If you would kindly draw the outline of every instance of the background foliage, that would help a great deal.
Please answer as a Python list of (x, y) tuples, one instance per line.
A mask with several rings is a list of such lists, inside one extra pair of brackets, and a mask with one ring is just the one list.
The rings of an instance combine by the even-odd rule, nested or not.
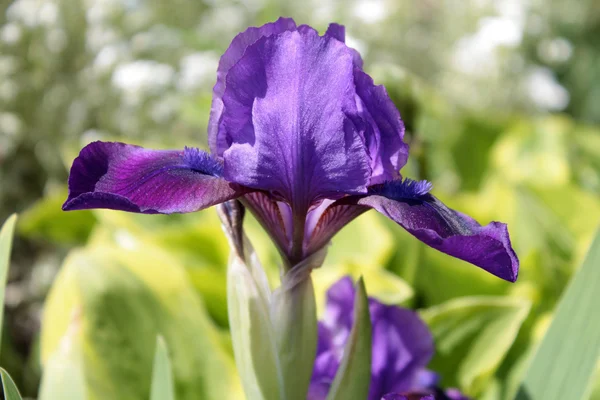
[[(9, 280), (0, 364), (11, 372), (23, 394), (37, 396), (42, 367), (46, 370), (40, 398), (51, 398), (66, 371), (84, 371), (71, 389), (94, 398), (111, 398), (118, 391), (127, 390), (125, 398), (148, 399), (157, 334), (161, 334), (170, 353), (177, 398), (240, 398), (227, 330), (226, 281), (227, 244), (213, 209), (192, 215), (144, 216), (105, 211), (62, 213), (68, 164), (87, 141), (113, 139), (154, 147), (203, 146), (218, 58), (237, 31), (287, 15), (323, 30), (331, 20), (347, 25), (348, 42), (363, 53), (367, 72), (387, 88), (406, 122), (412, 157), (402, 174), (432, 181), (439, 198), (483, 222), (500, 220), (508, 223), (515, 248), (523, 264), (517, 284), (507, 284), (471, 266), (426, 248), (392, 223), (369, 212), (336, 236), (325, 266), (313, 274), (319, 303), (326, 287), (344, 274), (364, 275), (368, 293), (390, 303), (418, 308), (434, 333), (438, 352), (431, 366), (442, 374), (443, 383), (482, 399), (512, 399), (528, 361), (547, 326), (564, 287), (581, 262), (600, 219), (600, 52), (600, 6), (594, 0), (545, 2), (541, 0), (401, 1), (387, 0), (279, 2), (264, 0), (17, 0), (0, 2), (0, 222), (13, 212), (21, 212)], [(274, 284), (277, 280), (277, 255), (255, 221), (249, 220), (248, 232)]]

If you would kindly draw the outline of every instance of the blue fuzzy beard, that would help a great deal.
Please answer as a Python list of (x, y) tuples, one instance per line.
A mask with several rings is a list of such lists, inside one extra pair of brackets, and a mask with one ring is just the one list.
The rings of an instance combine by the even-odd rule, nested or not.
[(183, 156), (185, 163), (189, 168), (206, 175), (211, 175), (217, 177), (221, 177), (223, 174), (223, 166), (221, 162), (213, 157), (208, 153), (197, 148), (185, 146)]
[(424, 196), (427, 195), (432, 188), (432, 185), (429, 181), (425, 180), (416, 181), (406, 177), (404, 180), (399, 180), (388, 182), (384, 184), (376, 186), (372, 188), (372, 194), (376, 194), (384, 196), (391, 199), (420, 199)]

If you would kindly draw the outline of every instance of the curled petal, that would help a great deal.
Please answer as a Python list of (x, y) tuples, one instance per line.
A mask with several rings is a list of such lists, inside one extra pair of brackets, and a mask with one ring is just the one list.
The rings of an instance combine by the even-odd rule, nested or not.
[(208, 127), (208, 139), (211, 152), (216, 155), (221, 156), (227, 147), (223, 136), (218, 137), (218, 130), (223, 108), (223, 103), (222, 99), (225, 88), (225, 83), (226, 75), (233, 65), (239, 61), (248, 47), (263, 37), (269, 36), (287, 31), (296, 29), (296, 25), (293, 19), (289, 18), (280, 18), (276, 21), (259, 27), (251, 27), (236, 36), (221, 58), (217, 70), (217, 81), (213, 89), (213, 97), (209, 122)]
[(349, 48), (336, 39), (326, 35), (321, 37), (312, 29), (300, 29), (262, 38), (247, 48), (243, 56), (227, 73), (225, 91), (223, 97), (224, 107), (221, 127), (229, 148), (223, 153), (226, 179), (253, 188), (270, 191), (290, 203), (293, 209), (307, 211), (314, 201), (324, 198), (338, 198), (345, 194), (365, 193), (370, 174), (369, 159), (364, 142), (351, 116), (357, 116), (353, 71), (353, 55)]
[(372, 78), (357, 68), (354, 73), (357, 96), (357, 103), (360, 110), (359, 114), (364, 122), (364, 137), (371, 159), (371, 176), (370, 185), (376, 184), (395, 179), (399, 177), (399, 170), (407, 163), (409, 146), (403, 141), (405, 128), (399, 112), (387, 93), (385, 87), (374, 85)]
[(428, 192), (431, 186), (427, 181), (416, 182), (407, 179), (394, 181), (372, 187), (369, 195), (356, 200), (357, 204), (373, 208), (396, 222), (417, 238), (426, 244), (440, 251), (473, 264), (501, 278), (512, 282), (516, 281), (518, 275), (519, 261), (512, 248), (506, 224), (494, 222), (482, 227), (473, 219), (449, 208)]
[(152, 150), (116, 142), (93, 142), (85, 147), (74, 161), (69, 175), (69, 197), (63, 206), (63, 210), (74, 210), (96, 208), (104, 208), (149, 214), (158, 213), (164, 214), (193, 212), (237, 197), (248, 191), (236, 185), (229, 183), (221, 177), (222, 165), (203, 151), (193, 148), (182, 150)]

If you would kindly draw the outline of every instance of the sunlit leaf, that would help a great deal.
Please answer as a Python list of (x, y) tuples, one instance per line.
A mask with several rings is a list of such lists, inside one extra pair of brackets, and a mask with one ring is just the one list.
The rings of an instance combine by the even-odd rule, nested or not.
[(332, 265), (342, 265), (350, 263), (364, 267), (369, 266), (375, 266), (379, 267), (386, 264), (393, 251), (394, 244), (392, 235), (375, 212), (367, 212), (353, 221), (333, 237), (331, 246), (328, 250), (328, 254), (323, 268), (327, 268)]
[(422, 316), (432, 331), (436, 344), (436, 354), (430, 367), (441, 375), (445, 386), (459, 386), (471, 395), (476, 396), (485, 388), (512, 345), (521, 326), (528, 314), (530, 306), (529, 301), (507, 297), (487, 297), (481, 296), (455, 299), (423, 311)]
[(75, 213), (66, 212), (62, 211), (62, 205), (67, 197), (67, 190), (58, 190), (41, 199), (25, 212), (21, 216), (19, 224), (19, 232), (29, 237), (47, 240), (54, 243), (72, 245), (85, 243), (90, 234), (92, 229), (96, 222), (96, 219), (91, 211), (86, 210)]
[(314, 270), (312, 274), (315, 288), (318, 310), (323, 311), (326, 300), (326, 293), (329, 288), (343, 276), (349, 275), (355, 278), (363, 275), (368, 294), (373, 297), (386, 304), (395, 305), (400, 305), (411, 299), (414, 293), (412, 288), (404, 280), (393, 273), (379, 267), (366, 267), (350, 263), (342, 265), (328, 266)]
[(240, 394), (240, 387), (234, 372), (232, 361), (222, 347), (222, 340), (208, 318), (199, 297), (190, 285), (187, 274), (174, 258), (154, 248), (126, 250), (109, 247), (98, 247), (74, 252), (67, 259), (48, 297), (42, 323), (41, 348), (42, 361), (47, 363), (48, 356), (54, 352), (70, 322), (63, 315), (81, 309), (81, 333), (87, 392), (90, 400), (111, 398), (148, 399), (150, 392), (153, 359), (156, 335), (162, 335), (171, 351), (175, 389), (178, 399), (237, 399)]
[(71, 321), (68, 329), (57, 348), (49, 358), (44, 368), (42, 380), (40, 388), (39, 399), (44, 400), (64, 399), (75, 400), (86, 400), (87, 398), (81, 342), (80, 311), (74, 310), (71, 316)]

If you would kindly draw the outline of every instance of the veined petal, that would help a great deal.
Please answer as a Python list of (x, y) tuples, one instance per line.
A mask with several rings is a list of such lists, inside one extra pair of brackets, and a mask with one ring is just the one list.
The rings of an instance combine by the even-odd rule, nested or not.
[(220, 59), (217, 71), (217, 81), (213, 89), (213, 97), (209, 122), (208, 127), (208, 139), (211, 152), (216, 155), (221, 156), (227, 147), (223, 136), (218, 137), (218, 129), (223, 109), (223, 104), (222, 97), (225, 90), (225, 78), (228, 72), (234, 64), (238, 62), (248, 47), (263, 37), (296, 29), (296, 25), (293, 19), (289, 18), (280, 18), (276, 21), (259, 27), (251, 27), (236, 36), (228, 48)]
[(431, 247), (450, 255), (471, 263), (503, 279), (514, 282), (518, 275), (519, 261), (511, 245), (506, 224), (494, 221), (483, 227), (470, 217), (449, 208), (428, 192), (431, 186), (427, 181), (397, 180), (370, 188), (370, 194), (357, 200), (357, 204), (373, 208), (396, 222), (417, 238)]
[(250, 210), (274, 241), (278, 248), (285, 253), (289, 250), (291, 238), (291, 218), (289, 208), (286, 204), (280, 204), (275, 200), (271, 198), (268, 194), (261, 192), (254, 192), (246, 195), (241, 199), (242, 203)]
[(322, 37), (312, 30), (304, 29), (261, 38), (247, 49), (243, 57), (228, 71), (223, 99), (224, 105), (221, 128), (229, 148), (223, 153), (226, 179), (252, 188), (270, 191), (290, 203), (294, 210), (307, 210), (317, 199), (340, 197), (344, 194), (366, 193), (366, 187), (370, 175), (369, 158), (365, 150), (365, 145), (351, 117), (357, 113), (353, 75), (353, 54), (343, 43), (327, 35)]
[(378, 184), (387, 181), (399, 178), (399, 170), (407, 163), (409, 146), (403, 141), (405, 128), (399, 112), (387, 93), (385, 87), (374, 85), (372, 78), (357, 68), (354, 73), (357, 96), (357, 102), (362, 120), (365, 121), (364, 137), (371, 159), (371, 176), (370, 185)]
[(187, 148), (183, 150), (152, 150), (116, 142), (93, 142), (82, 149), (79, 156), (74, 160), (69, 177), (69, 197), (63, 206), (63, 210), (74, 210), (96, 208), (104, 208), (149, 214), (156, 213), (164, 214), (193, 212), (237, 197), (248, 191), (236, 185), (228, 182), (222, 178), (222, 165), (205, 152), (195, 148)]
[(367, 207), (350, 204), (345, 204), (343, 199), (332, 203), (329, 201), (323, 205), (327, 207), (323, 211), (319, 208), (311, 211), (308, 216), (305, 235), (306, 240), (305, 249), (305, 254), (311, 254), (323, 247), (330, 241), (332, 237), (351, 221), (365, 212), (369, 210)]

